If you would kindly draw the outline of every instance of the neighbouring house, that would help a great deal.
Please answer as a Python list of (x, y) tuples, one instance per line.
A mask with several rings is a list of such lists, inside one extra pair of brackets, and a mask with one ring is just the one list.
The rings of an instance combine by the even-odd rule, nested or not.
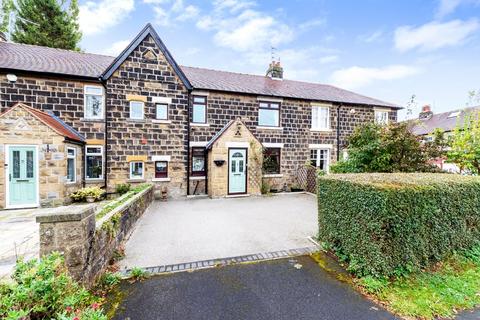
[(120, 183), (153, 183), (157, 189), (171, 197), (205, 194), (216, 197), (259, 193), (264, 182), (276, 189), (287, 189), (296, 183), (296, 171), (308, 162), (327, 172), (331, 163), (337, 160), (348, 136), (358, 124), (373, 121), (383, 122), (396, 121), (398, 106), (332, 86), (283, 79), (283, 69), (279, 62), (272, 62), (265, 76), (219, 71), (178, 65), (153, 28), (149, 23), (118, 57), (113, 57), (0, 41), (0, 94), (1, 98), (0, 135), (0, 164), (5, 168), (0, 174), (0, 206), (6, 208), (54, 205), (68, 201), (68, 194), (81, 186), (99, 185), (112, 193)]
[[(409, 120), (411, 132), (420, 137), (424, 141), (432, 141), (434, 138), (434, 132), (437, 130), (441, 130), (446, 138), (453, 133), (457, 126), (463, 126), (466, 116), (473, 114), (478, 114), (480, 111), (480, 106), (469, 107), (462, 109), (458, 109), (451, 111), (435, 114), (432, 111), (430, 105), (424, 105), (420, 113), (418, 119)], [(445, 158), (440, 159), (436, 159), (435, 164), (440, 168), (446, 171), (454, 173), (460, 173), (460, 168), (455, 164), (446, 162)]]

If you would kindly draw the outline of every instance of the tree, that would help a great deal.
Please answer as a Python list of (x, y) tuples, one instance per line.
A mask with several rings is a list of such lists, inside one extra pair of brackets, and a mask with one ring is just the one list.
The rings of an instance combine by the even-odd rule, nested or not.
[(0, 32), (7, 33), (8, 33), (9, 29), (10, 19), (10, 15), (14, 8), (14, 5), (13, 0), (1, 0), (0, 17)]
[(409, 123), (405, 122), (401, 123), (393, 123), (386, 126), (382, 126), (370, 123), (357, 127), (353, 134), (348, 138), (348, 159), (340, 161), (335, 164), (331, 167), (331, 171), (335, 173), (386, 172), (411, 172), (426, 171), (430, 172), (439, 170), (431, 161), (431, 160), (442, 156), (445, 144), (442, 132), (437, 132), (432, 142), (422, 142), (414, 134), (409, 131)]
[(79, 30), (78, 18), (79, 10), (77, 0), (71, 0), (68, 6), (66, 0), (17, 0), (17, 5), (15, 11), (15, 26), (12, 34), (12, 38), (14, 42), (38, 45), (71, 50), (80, 50), (78, 44), (81, 38), (81, 33)]
[(480, 174), (480, 112), (478, 113), (472, 113), (465, 115), (463, 123), (458, 123), (454, 131), (452, 136), (450, 136), (450, 149), (447, 153), (447, 158), (449, 162), (452, 162), (458, 165), (462, 171), (467, 170), (476, 175)]

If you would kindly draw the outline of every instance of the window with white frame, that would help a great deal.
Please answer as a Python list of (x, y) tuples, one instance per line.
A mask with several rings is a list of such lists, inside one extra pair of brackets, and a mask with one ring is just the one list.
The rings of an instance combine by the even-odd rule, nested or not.
[(156, 104), (156, 119), (159, 120), (168, 120), (168, 105), (166, 104)]
[(71, 147), (67, 148), (67, 182), (70, 183), (75, 183), (76, 181), (76, 149), (74, 148), (69, 148)]
[(86, 146), (85, 151), (86, 166), (85, 169), (86, 175), (86, 179), (103, 179), (103, 146)]
[(311, 124), (312, 124), (311, 128), (314, 130), (329, 130), (330, 128), (330, 108), (327, 106), (312, 106), (312, 120)]
[(140, 161), (133, 161), (131, 162), (130, 163), (130, 179), (135, 180), (144, 179), (144, 162)]
[(389, 114), (388, 110), (375, 110), (375, 123), (382, 125), (387, 124), (388, 124), (389, 120)]
[(130, 119), (136, 119), (134, 120), (144, 119), (144, 102), (140, 101), (130, 101), (129, 105), (130, 107)]
[(104, 115), (104, 102), (103, 87), (99, 86), (86, 85), (84, 88), (84, 117), (88, 119), (102, 119)]
[(259, 126), (280, 127), (280, 103), (276, 102), (260, 102), (259, 105), (258, 124)]
[(193, 103), (192, 118), (192, 122), (195, 123), (206, 123), (207, 121), (207, 97), (203, 96), (193, 96)]
[(311, 149), (310, 152), (310, 164), (315, 167), (325, 172), (328, 172), (329, 168), (329, 154), (330, 150), (328, 149)]
[(167, 179), (168, 177), (168, 161), (163, 161), (155, 161), (155, 178), (158, 179)]

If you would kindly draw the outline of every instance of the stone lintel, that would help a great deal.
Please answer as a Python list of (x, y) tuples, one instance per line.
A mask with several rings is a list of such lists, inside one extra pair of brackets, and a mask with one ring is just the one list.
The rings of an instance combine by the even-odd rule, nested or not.
[(89, 204), (85, 205), (73, 205), (66, 207), (51, 208), (51, 212), (46, 213), (36, 216), (36, 223), (52, 223), (63, 222), (80, 221), (86, 218), (95, 213), (96, 205), (94, 204)]

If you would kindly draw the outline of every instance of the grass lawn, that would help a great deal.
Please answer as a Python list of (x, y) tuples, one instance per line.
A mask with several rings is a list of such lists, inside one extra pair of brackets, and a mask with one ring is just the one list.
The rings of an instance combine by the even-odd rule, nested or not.
[(456, 311), (473, 308), (480, 305), (480, 246), (461, 255), (457, 254), (446, 261), (440, 263), (430, 270), (411, 274), (407, 276), (391, 280), (368, 277), (356, 279), (355, 283), (365, 292), (394, 312), (400, 315), (428, 319), (439, 317), (451, 318), (455, 315)]

